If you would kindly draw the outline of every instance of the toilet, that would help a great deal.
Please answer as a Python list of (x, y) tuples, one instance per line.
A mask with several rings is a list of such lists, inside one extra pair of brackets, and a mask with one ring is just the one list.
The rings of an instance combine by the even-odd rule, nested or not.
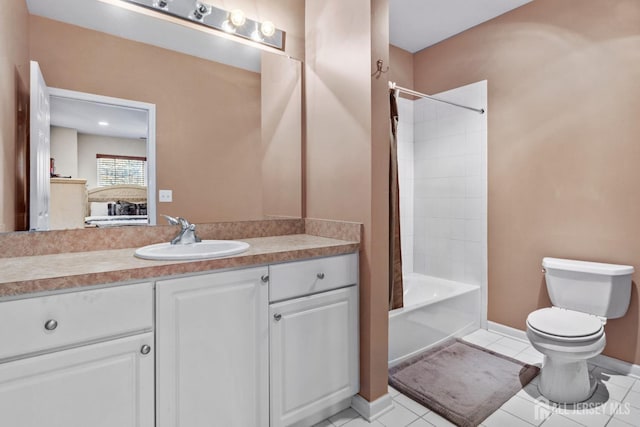
[(527, 319), (527, 336), (534, 348), (544, 355), (544, 359), (538, 387), (541, 394), (550, 401), (568, 404), (581, 402), (590, 398), (594, 392), (597, 384), (589, 374), (587, 360), (601, 353), (606, 343), (604, 327), (607, 320), (621, 317), (626, 314), (630, 302), (632, 266), (598, 263), (545, 257), (542, 262), (548, 292), (553, 306), (548, 308), (543, 308), (530, 313)]

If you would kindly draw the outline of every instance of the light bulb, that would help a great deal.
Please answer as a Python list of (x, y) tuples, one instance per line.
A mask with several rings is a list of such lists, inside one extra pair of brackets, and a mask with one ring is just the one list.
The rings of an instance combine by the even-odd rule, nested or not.
[(264, 41), (259, 31), (256, 28), (251, 34), (251, 39), (254, 41), (258, 42), (262, 42)]
[(246, 17), (243, 11), (239, 9), (235, 9), (229, 12), (229, 20), (235, 27), (239, 27), (243, 25), (246, 21)]
[(262, 34), (266, 37), (270, 37), (274, 35), (276, 31), (276, 28), (273, 22), (269, 21), (264, 21), (261, 25), (260, 29)]
[(221, 26), (222, 30), (228, 33), (235, 33), (236, 29), (231, 23), (228, 19), (224, 21)]

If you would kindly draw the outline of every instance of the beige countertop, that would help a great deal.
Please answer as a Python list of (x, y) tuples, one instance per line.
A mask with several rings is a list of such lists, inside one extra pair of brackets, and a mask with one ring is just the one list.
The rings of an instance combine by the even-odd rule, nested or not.
[(236, 255), (222, 258), (192, 261), (155, 261), (139, 259), (133, 256), (135, 248), (118, 249), (8, 258), (0, 258), (0, 297), (14, 297), (37, 292), (43, 292), (87, 286), (138, 280), (152, 279), (160, 277), (219, 269), (241, 267), (298, 260), (308, 258), (342, 254), (354, 252), (359, 249), (359, 243), (304, 234), (242, 239), (236, 239), (248, 243), (252, 246), (246, 252)]

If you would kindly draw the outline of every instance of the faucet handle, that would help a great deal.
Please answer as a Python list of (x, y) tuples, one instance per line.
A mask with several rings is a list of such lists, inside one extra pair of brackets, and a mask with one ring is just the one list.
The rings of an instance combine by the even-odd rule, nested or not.
[(180, 217), (176, 218), (163, 214), (160, 215), (164, 217), (165, 217), (170, 225), (179, 225), (182, 223), (179, 221)]
[(182, 217), (177, 217), (174, 219), (176, 219), (183, 229), (189, 229), (192, 225), (188, 220)]

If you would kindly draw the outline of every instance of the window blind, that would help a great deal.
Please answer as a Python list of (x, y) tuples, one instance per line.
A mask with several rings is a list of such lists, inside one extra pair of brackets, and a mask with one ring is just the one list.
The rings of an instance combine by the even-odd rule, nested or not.
[(99, 187), (123, 184), (131, 184), (145, 186), (147, 185), (147, 176), (146, 157), (123, 156), (119, 155), (101, 154), (97, 154), (97, 184)]

